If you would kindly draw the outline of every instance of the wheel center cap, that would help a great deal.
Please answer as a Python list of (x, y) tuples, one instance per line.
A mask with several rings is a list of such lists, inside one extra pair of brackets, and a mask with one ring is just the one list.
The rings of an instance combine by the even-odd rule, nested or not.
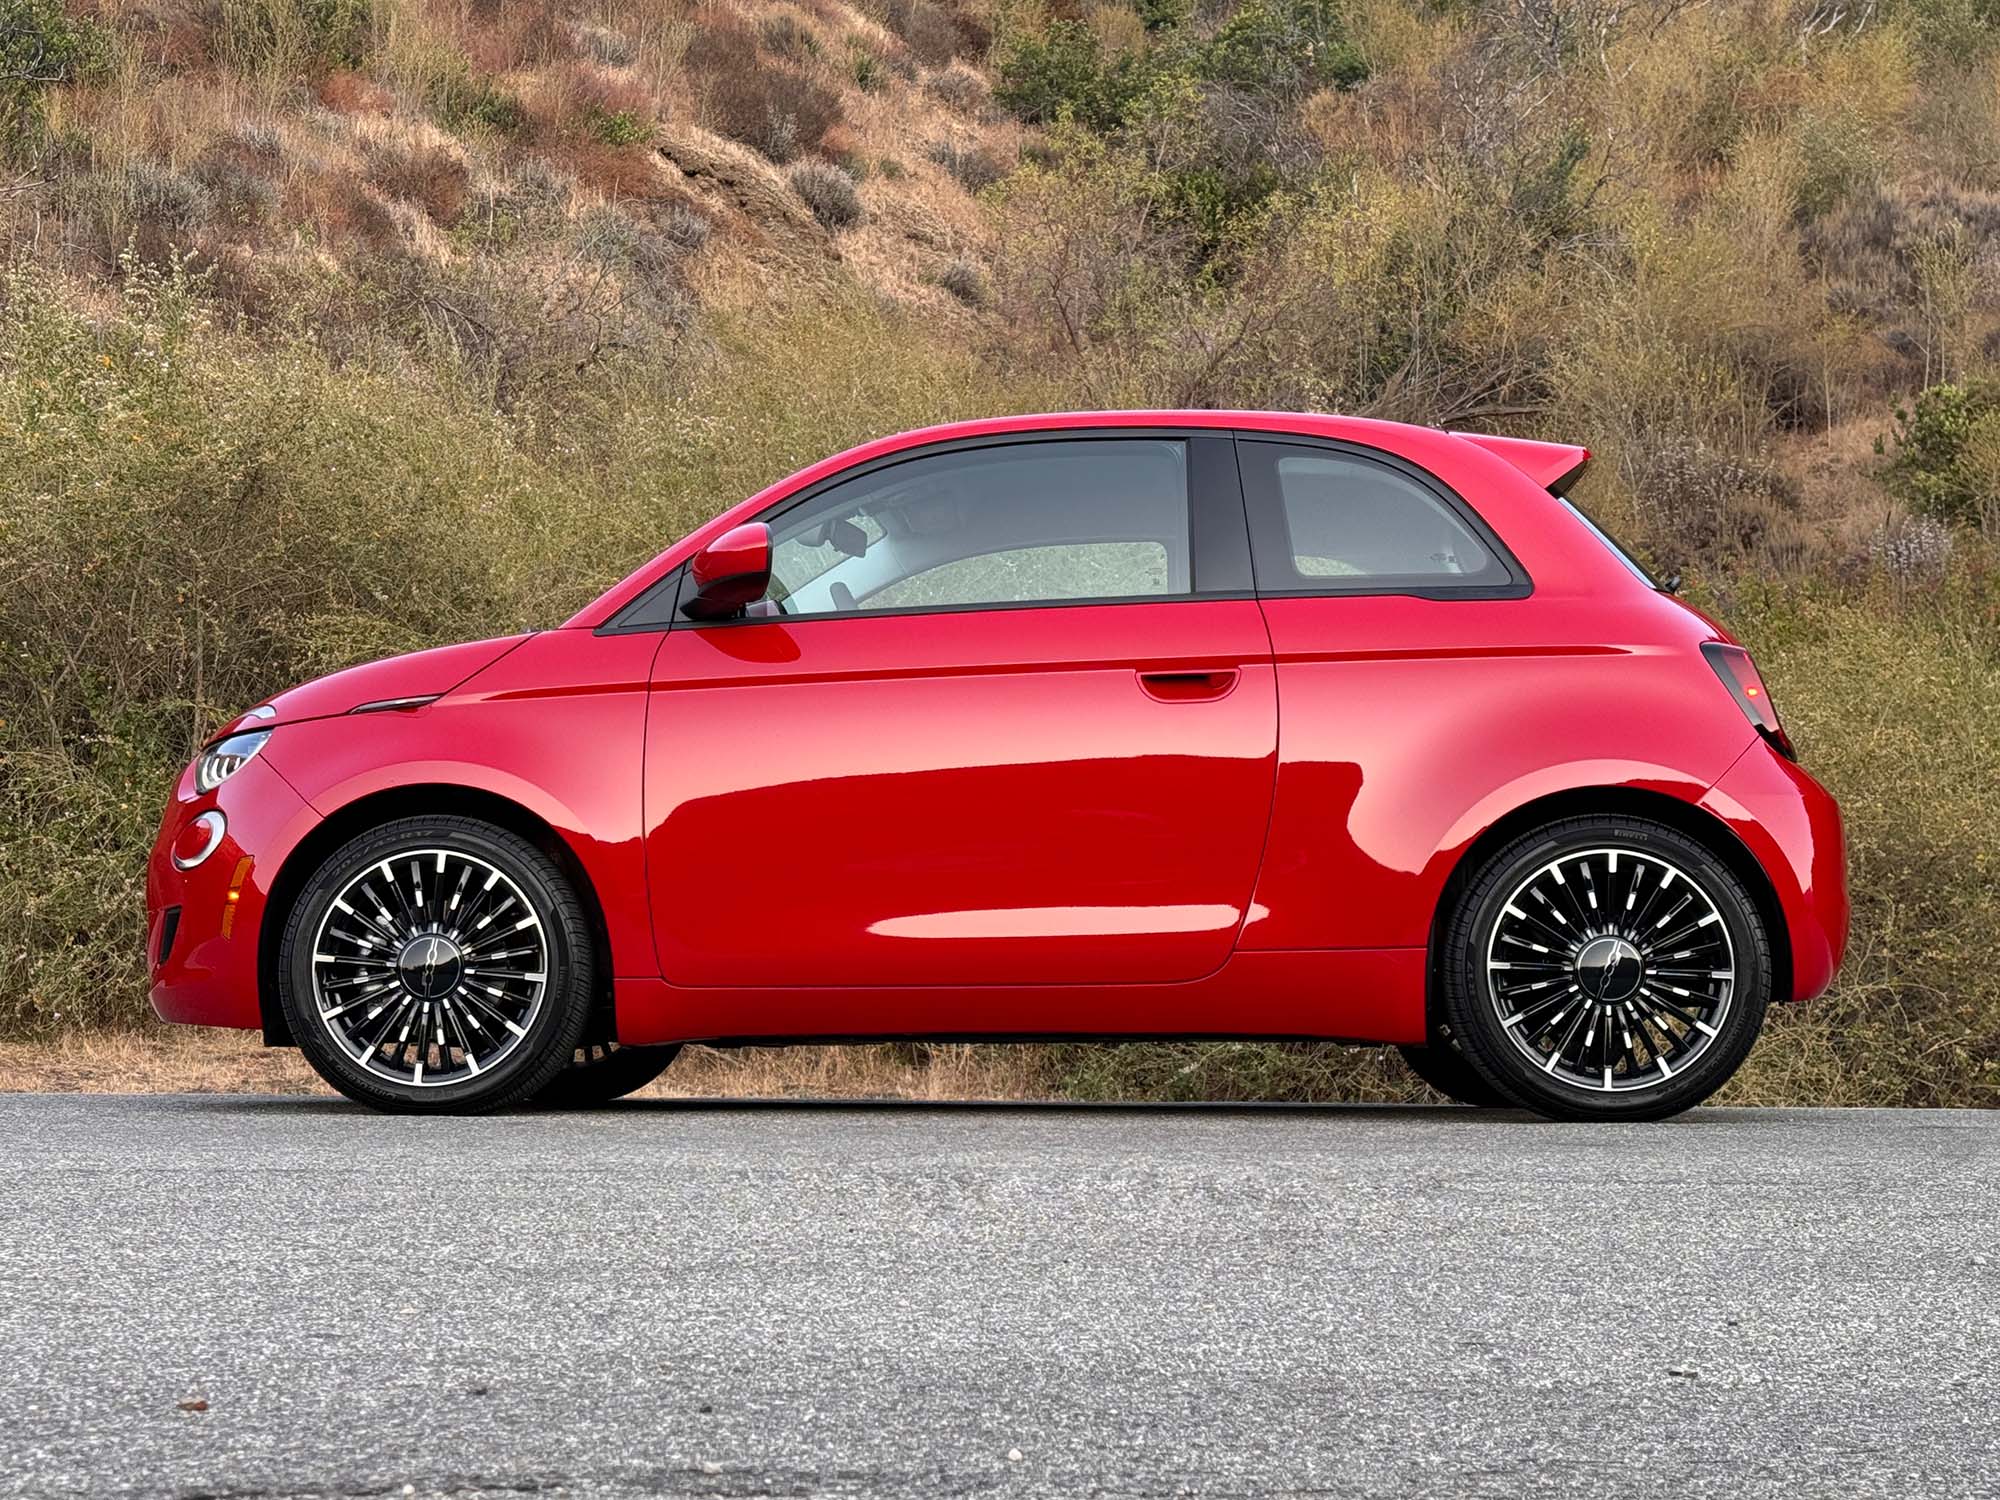
[(1576, 979), (1584, 994), (1592, 1000), (1614, 1002), (1628, 998), (1638, 989), (1644, 970), (1644, 961), (1637, 948), (1624, 937), (1604, 936), (1590, 941), (1575, 959)]
[(463, 972), (463, 955), (456, 943), (438, 934), (425, 934), (415, 938), (405, 945), (397, 959), (399, 976), (404, 987), (412, 994), (423, 999), (436, 999), (448, 994), (457, 987)]

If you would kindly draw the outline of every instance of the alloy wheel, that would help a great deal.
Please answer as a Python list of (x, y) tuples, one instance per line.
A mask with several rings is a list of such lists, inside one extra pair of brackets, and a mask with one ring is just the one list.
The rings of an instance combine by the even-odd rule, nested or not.
[(1737, 964), (1729, 929), (1714, 899), (1685, 868), (1650, 851), (1602, 846), (1571, 852), (1536, 869), (1512, 891), (1493, 924), (1485, 950), (1486, 993), (1506, 1037), (1541, 1073), (1566, 1086), (1601, 1093), (1627, 1093), (1663, 1086), (1693, 1064), (1717, 1039), (1736, 993)]
[(318, 926), (312, 954), (312, 996), (320, 1023), (351, 1060), (371, 1076), (416, 1088), (439, 1088), (467, 1081), (505, 1061), (522, 1045), (546, 999), (551, 949), (543, 917), (518, 883), (493, 864), (458, 849), (419, 848), (393, 854), (357, 873), (339, 890)]

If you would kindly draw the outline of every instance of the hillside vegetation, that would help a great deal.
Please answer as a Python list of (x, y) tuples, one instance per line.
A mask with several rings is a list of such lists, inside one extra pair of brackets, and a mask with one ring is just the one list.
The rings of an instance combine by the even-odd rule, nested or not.
[[(1752, 644), (1809, 764), (1849, 813), (1857, 926), (1847, 971), (1829, 999), (1778, 1015), (1732, 1097), (1846, 1103), (2000, 1104), (2000, 578), (2000, 5), (1987, 0), (1118, 0), (1047, 7), (990, 0), (605, 0), (0, 0), (0, 847), (0, 1032), (24, 1038), (142, 1018), (141, 865), (169, 781), (210, 725), (290, 682), (365, 656), (556, 620), (701, 518), (810, 459), (867, 436), (949, 417), (1065, 406), (1224, 405), (1339, 410), (1589, 443), (1599, 456), (1578, 497)], [(1041, 1053), (1052, 1085), (1092, 1096), (1390, 1096), (1413, 1088), (1391, 1061), (1328, 1048), (1135, 1048)]]

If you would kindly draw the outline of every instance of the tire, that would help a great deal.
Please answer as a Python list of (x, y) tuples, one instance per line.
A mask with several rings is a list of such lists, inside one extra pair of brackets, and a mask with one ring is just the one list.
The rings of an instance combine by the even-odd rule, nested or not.
[(1514, 1108), (1515, 1102), (1489, 1084), (1469, 1066), (1447, 1040), (1440, 1039), (1432, 1046), (1401, 1046), (1399, 1050), (1409, 1068), (1433, 1090), (1462, 1105), (1480, 1108)]
[(536, 1107), (556, 1109), (588, 1108), (622, 1098), (655, 1080), (674, 1060), (680, 1050), (679, 1045), (628, 1047), (606, 1042), (586, 1042), (574, 1052), (571, 1063), (531, 1100)]
[(1771, 936), (1743, 882), (1706, 846), (1666, 825), (1631, 816), (1569, 818), (1533, 831), (1498, 851), (1474, 873), (1445, 924), (1434, 1023), (1472, 1073), (1505, 1098), (1556, 1120), (1652, 1120), (1677, 1114), (1708, 1098), (1736, 1072), (1760, 1032), (1772, 984)]
[(509, 1108), (541, 1092), (568, 1066), (589, 1021), (596, 977), (592, 933), (576, 892), (549, 856), (510, 831), (467, 817), (417, 817), (396, 820), (359, 835), (332, 853), (310, 877), (288, 917), (278, 957), (279, 998), (294, 1038), (320, 1077), (351, 1099), (388, 1113), (471, 1114)]

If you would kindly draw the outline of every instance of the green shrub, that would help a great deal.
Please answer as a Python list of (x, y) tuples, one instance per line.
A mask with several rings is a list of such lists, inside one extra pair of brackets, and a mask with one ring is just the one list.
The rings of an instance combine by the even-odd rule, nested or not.
[(1894, 456), (1886, 475), (1889, 484), (1921, 512), (1948, 521), (1978, 521), (2000, 518), (2000, 381), (1976, 379), (1960, 383), (1941, 383), (1922, 391), (1908, 407), (1895, 410)]
[(434, 81), (431, 90), (431, 106), (440, 124), (455, 130), (486, 128), (505, 134), (517, 134), (527, 123), (527, 112), (519, 100), (499, 88), (492, 80), (476, 76), (462, 69), (452, 69)]
[(1230, 84), (1249, 91), (1301, 96), (1323, 86), (1349, 90), (1367, 80), (1369, 69), (1364, 53), (1348, 36), (1345, 8), (1340, 0), (1246, 0), (1221, 27), (1200, 55), (1200, 74), (1206, 81)]
[(1096, 33), (1084, 22), (1064, 20), (1052, 23), (1043, 32), (1022, 31), (1011, 38), (1001, 60), (995, 100), (1030, 123), (1049, 123), (1067, 116), (1100, 133), (1118, 129), (1145, 90), (1150, 76), (1145, 60), (1136, 53), (1121, 52), (1107, 58)]
[(60, 0), (0, 0), (0, 151), (13, 161), (25, 161), (41, 148), (43, 131), (42, 90), (71, 83), (102, 68), (108, 56), (106, 37), (93, 23), (70, 18)]
[(605, 144), (620, 147), (646, 144), (652, 139), (654, 132), (651, 122), (628, 110), (608, 112), (593, 107), (585, 116), (585, 126), (591, 135)]

